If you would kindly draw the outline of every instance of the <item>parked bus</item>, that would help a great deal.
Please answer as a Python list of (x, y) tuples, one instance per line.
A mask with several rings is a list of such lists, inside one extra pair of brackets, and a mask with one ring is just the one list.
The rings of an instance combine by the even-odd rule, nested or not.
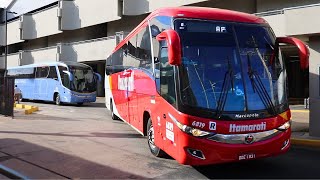
[(20, 66), (16, 67), (8, 68), (7, 76), (15, 77), (15, 83), (21, 91), (21, 96), (22, 100), (28, 99), (29, 100), (35, 100), (52, 101), (59, 105), (62, 103), (74, 103), (81, 105), (86, 102), (96, 102), (96, 97), (97, 83), (101, 75), (94, 73), (91, 67), (87, 65), (81, 63), (71, 62), (54, 62), (52, 63), (43, 63)]
[(106, 107), (111, 110), (112, 119), (119, 118), (126, 122), (148, 139), (148, 144), (152, 154), (156, 156), (162, 156), (166, 153), (182, 164), (203, 165), (261, 158), (285, 153), (290, 148), (290, 113), (287, 95), (287, 80), (284, 60), (281, 55), (281, 47), (284, 43), (296, 46), (299, 52), (301, 68), (308, 68), (309, 51), (306, 45), (298, 39), (289, 37), (276, 38), (272, 30), (266, 21), (253, 15), (233, 11), (209, 8), (191, 7), (162, 8), (153, 12), (122, 41), (117, 46), (113, 52), (106, 60), (106, 76), (105, 80), (106, 102)]

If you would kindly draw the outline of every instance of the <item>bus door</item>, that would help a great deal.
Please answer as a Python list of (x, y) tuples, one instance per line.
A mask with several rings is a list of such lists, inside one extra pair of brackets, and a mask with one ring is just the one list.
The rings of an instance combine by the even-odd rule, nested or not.
[(48, 97), (48, 92), (47, 94), (48, 86), (48, 79), (47, 79), (49, 72), (49, 68), (48, 66), (44, 66), (42, 67), (37, 67), (36, 76), (36, 82), (35, 84), (36, 88), (36, 92), (35, 97), (36, 95), (37, 99), (44, 100), (49, 100)]
[(130, 74), (127, 81), (127, 92), (128, 108), (128, 112), (129, 120), (130, 124), (137, 128), (138, 128), (139, 124), (139, 118), (137, 117), (138, 113), (138, 99), (135, 87), (134, 86), (134, 71), (130, 71)]
[(167, 140), (163, 142), (163, 147), (170, 151), (174, 151), (175, 146), (174, 144), (176, 143), (175, 136), (173, 132), (173, 123), (168, 114), (171, 108), (176, 105), (176, 94), (174, 76), (174, 66), (170, 65), (168, 61), (168, 51), (167, 46), (165, 41), (164, 41), (160, 43), (159, 58), (158, 64), (156, 68), (160, 73), (157, 80), (156, 79), (157, 85), (157, 89), (161, 96), (160, 98), (164, 99), (166, 102), (160, 106), (163, 108), (158, 108), (157, 112), (159, 117), (161, 117), (161, 128), (161, 132), (163, 132), (164, 136)]
[(129, 103), (131, 96), (133, 93), (133, 74), (132, 70), (124, 70), (118, 77), (118, 85), (120, 95), (118, 101), (115, 98), (115, 101), (118, 105), (120, 112), (119, 112), (122, 117), (129, 123), (130, 123), (130, 120), (129, 111), (133, 109), (129, 109)]
[(32, 99), (39, 99), (40, 95), (40, 82), (41, 84), (40, 80), (41, 74), (40, 76), (41, 72), (41, 71), (39, 67), (37, 67), (36, 70), (34, 82), (33, 97)]

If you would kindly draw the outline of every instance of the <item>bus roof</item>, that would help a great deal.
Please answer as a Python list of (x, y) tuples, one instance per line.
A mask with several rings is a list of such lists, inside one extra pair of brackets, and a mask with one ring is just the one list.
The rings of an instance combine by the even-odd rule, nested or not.
[(267, 23), (264, 19), (251, 14), (240, 12), (229, 10), (215, 8), (199, 7), (194, 7), (188, 6), (190, 7), (173, 7), (161, 8), (154, 11), (148, 16), (134, 29), (130, 32), (126, 38), (117, 45), (113, 52), (113, 53), (117, 50), (134, 35), (135, 35), (137, 31), (145, 25), (147, 21), (157, 16), (166, 16), (184, 18), (189, 18), (200, 19), (213, 20), (226, 21), (235, 22), (248, 23), (259, 24), (263, 24)]
[(175, 7), (173, 8), (161, 8), (151, 13), (150, 16), (154, 17), (155, 16), (169, 16), (174, 17), (189, 18), (206, 19), (215, 20), (228, 21), (237, 22), (252, 23), (256, 23), (260, 24), (262, 23), (266, 23), (266, 21), (261, 18), (254, 15), (235, 11), (222, 9), (215, 8), (197, 7)]

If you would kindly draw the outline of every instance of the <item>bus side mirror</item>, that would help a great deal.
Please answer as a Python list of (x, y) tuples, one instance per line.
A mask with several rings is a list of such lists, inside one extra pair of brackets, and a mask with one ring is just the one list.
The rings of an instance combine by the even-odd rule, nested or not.
[(94, 75), (98, 82), (101, 82), (102, 78), (100, 74), (96, 73), (94, 73)]
[(157, 34), (156, 39), (159, 41), (167, 40), (168, 50), (168, 60), (170, 65), (174, 65), (178, 66), (181, 65), (181, 47), (180, 38), (177, 32), (171, 29), (161, 32), (158, 36)]
[(307, 69), (309, 66), (309, 50), (307, 46), (300, 40), (296, 38), (290, 37), (278, 37), (276, 40), (276, 47), (279, 47), (280, 42), (281, 43), (290, 44), (295, 46), (299, 49), (300, 65), (301, 69)]
[(68, 75), (70, 81), (74, 80), (73, 79), (72, 74), (68, 71), (64, 70), (63, 73), (67, 75)]

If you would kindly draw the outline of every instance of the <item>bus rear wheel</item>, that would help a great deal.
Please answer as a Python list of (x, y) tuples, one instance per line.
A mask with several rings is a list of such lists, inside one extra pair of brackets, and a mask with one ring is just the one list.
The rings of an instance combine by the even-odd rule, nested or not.
[(113, 103), (111, 99), (110, 103), (110, 107), (111, 115), (112, 120), (119, 120), (119, 117), (114, 114), (113, 107)]
[(165, 152), (155, 145), (154, 140), (155, 133), (151, 118), (149, 118), (147, 125), (147, 131), (148, 145), (151, 152), (154, 156), (159, 157), (163, 157), (167, 154)]
[(57, 93), (55, 97), (55, 104), (57, 105), (61, 105), (61, 101), (59, 93)]

